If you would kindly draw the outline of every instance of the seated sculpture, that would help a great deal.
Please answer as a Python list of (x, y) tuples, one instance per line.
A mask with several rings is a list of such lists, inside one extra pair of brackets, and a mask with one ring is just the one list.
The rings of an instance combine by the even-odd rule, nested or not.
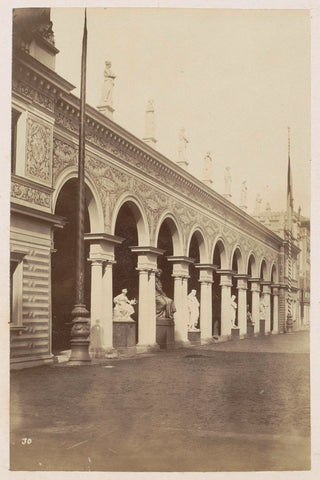
[(188, 310), (189, 314), (188, 325), (189, 331), (196, 331), (200, 330), (197, 327), (198, 322), (199, 318), (199, 302), (196, 296), (196, 291), (194, 288), (189, 294), (187, 298), (188, 302)]
[(132, 321), (131, 315), (134, 313), (133, 305), (137, 304), (136, 299), (129, 300), (127, 296), (127, 289), (123, 289), (121, 293), (113, 299), (115, 305), (113, 312), (113, 321)]
[(176, 308), (173, 300), (168, 297), (163, 290), (162, 285), (160, 278), (162, 271), (161, 269), (157, 269), (155, 276), (155, 287), (156, 309), (156, 317), (164, 319), (164, 318), (173, 319), (173, 316), (176, 311)]

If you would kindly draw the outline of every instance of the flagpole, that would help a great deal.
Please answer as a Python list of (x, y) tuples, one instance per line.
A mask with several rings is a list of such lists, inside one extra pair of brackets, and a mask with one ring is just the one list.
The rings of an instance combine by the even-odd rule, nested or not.
[(287, 304), (288, 302), (286, 325), (286, 332), (291, 333), (293, 330), (292, 307), (292, 212), (293, 207), (292, 188), (291, 172), (290, 155), (290, 127), (288, 127), (288, 168), (287, 191), (287, 202), (288, 242), (288, 291)]
[(85, 194), (84, 168), (85, 162), (85, 116), (86, 94), (86, 70), (87, 48), (87, 18), (85, 10), (84, 28), (82, 46), (81, 71), (80, 115), (79, 126), (79, 146), (78, 169), (78, 217), (77, 228), (76, 251), (76, 276), (75, 280), (76, 284), (75, 304), (72, 313), (73, 319), (71, 333), (71, 355), (69, 361), (75, 364), (81, 364), (92, 361), (89, 354), (89, 337), (90, 333), (89, 314), (84, 303), (84, 286), (85, 264), (84, 235)]

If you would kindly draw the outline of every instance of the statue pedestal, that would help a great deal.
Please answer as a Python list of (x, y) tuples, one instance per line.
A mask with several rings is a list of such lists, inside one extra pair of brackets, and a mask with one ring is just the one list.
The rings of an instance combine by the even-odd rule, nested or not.
[(231, 338), (232, 340), (236, 340), (240, 338), (240, 329), (238, 328), (231, 328)]
[(201, 343), (200, 336), (200, 330), (196, 331), (188, 331), (188, 340), (189, 340), (191, 344), (199, 344)]
[(247, 326), (247, 337), (253, 337), (254, 335), (254, 325), (250, 324), (248, 325)]
[(136, 323), (132, 320), (127, 320), (123, 321), (113, 321), (113, 348), (124, 347), (128, 348), (135, 347), (136, 343)]
[(261, 336), (265, 335), (265, 319), (260, 319), (260, 324), (259, 335), (261, 335)]
[(167, 318), (156, 318), (156, 341), (160, 348), (160, 349), (164, 349), (169, 350), (174, 349), (175, 345), (174, 336), (174, 320)]

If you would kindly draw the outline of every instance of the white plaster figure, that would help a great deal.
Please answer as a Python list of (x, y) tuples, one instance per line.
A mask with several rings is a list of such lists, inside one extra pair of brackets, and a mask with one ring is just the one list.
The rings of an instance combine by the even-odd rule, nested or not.
[(121, 293), (113, 299), (115, 305), (113, 312), (113, 321), (128, 321), (132, 320), (131, 316), (134, 312), (133, 305), (137, 304), (136, 299), (129, 300), (127, 296), (127, 289), (123, 289)]
[(200, 305), (198, 300), (196, 296), (196, 291), (194, 288), (189, 294), (187, 297), (188, 305), (189, 318), (188, 321), (188, 327), (189, 331), (197, 331), (199, 330), (196, 326), (198, 322), (199, 316), (199, 307)]
[(240, 206), (246, 206), (247, 204), (247, 182), (245, 181), (242, 182), (241, 193), (240, 202)]
[(107, 105), (112, 107), (113, 105), (113, 95), (114, 79), (116, 78), (115, 74), (111, 71), (111, 62), (106, 60), (105, 64), (104, 77), (104, 82), (101, 100), (100, 103), (102, 105)]
[(230, 166), (226, 166), (225, 171), (224, 177), (225, 187), (224, 194), (227, 196), (231, 196), (231, 181), (232, 181), (231, 177)]
[(237, 304), (235, 301), (236, 296), (234, 295), (233, 294), (231, 298), (230, 309), (230, 318), (232, 326), (232, 328), (237, 328), (239, 327), (235, 324), (236, 314)]
[(265, 301), (264, 297), (261, 297), (260, 302), (260, 308), (259, 306), (260, 314), (260, 319), (265, 321), (266, 311), (268, 307), (267, 303)]

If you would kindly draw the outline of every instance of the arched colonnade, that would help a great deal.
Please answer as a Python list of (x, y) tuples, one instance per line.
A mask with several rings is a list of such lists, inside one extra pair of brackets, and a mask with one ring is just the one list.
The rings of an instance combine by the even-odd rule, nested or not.
[[(231, 296), (235, 294), (237, 306), (236, 323), (240, 330), (240, 335), (247, 335), (247, 309), (251, 312), (252, 319), (255, 325), (255, 332), (259, 332), (259, 307), (262, 297), (266, 304), (265, 332), (278, 332), (278, 270), (276, 262), (270, 263), (262, 256), (253, 251), (246, 253), (241, 244), (236, 244), (231, 248), (222, 233), (211, 239), (196, 221), (186, 236), (179, 219), (169, 210), (164, 212), (158, 220), (153, 238), (151, 236), (147, 213), (138, 198), (130, 193), (123, 194), (116, 203), (112, 213), (110, 231), (105, 231), (103, 211), (99, 196), (92, 182), (87, 178), (87, 203), (90, 220), (90, 232), (85, 233), (85, 241), (91, 245), (88, 260), (91, 264), (91, 328), (99, 322), (103, 331), (103, 349), (113, 349), (113, 297), (119, 294), (123, 288), (128, 288), (128, 298), (136, 297), (138, 302), (136, 309), (138, 330), (137, 335), (137, 346), (143, 351), (156, 345), (155, 276), (157, 269), (161, 268), (163, 288), (167, 295), (174, 300), (177, 310), (174, 316), (176, 344), (188, 345), (188, 321), (187, 296), (191, 289), (195, 289), (200, 303), (200, 318), (199, 323), (201, 342), (206, 344), (214, 335), (227, 336), (231, 334), (230, 306)], [(64, 183), (76, 175), (66, 171), (55, 191), (54, 204)]]

